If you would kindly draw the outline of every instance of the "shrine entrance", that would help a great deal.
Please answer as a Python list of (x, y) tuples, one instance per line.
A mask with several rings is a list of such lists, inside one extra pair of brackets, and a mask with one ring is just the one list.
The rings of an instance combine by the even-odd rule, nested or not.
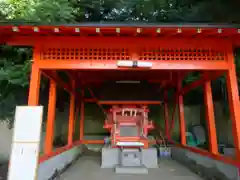
[[(239, 167), (240, 157), (240, 129), (239, 97), (234, 60), (233, 47), (239, 45), (239, 29), (232, 27), (208, 26), (201, 26), (135, 25), (131, 26), (125, 25), (80, 24), (71, 26), (60, 25), (52, 26), (43, 26), (23, 25), (19, 26), (7, 25), (2, 26), (0, 30), (1, 42), (18, 46), (30, 46), (34, 47), (28, 106), (39, 106), (39, 92), (42, 76), (47, 77), (50, 81), (48, 112), (46, 126), (46, 135), (44, 153), (39, 159), (39, 163), (47, 162), (56, 156), (83, 144), (105, 144), (104, 140), (90, 140), (84, 139), (84, 107), (86, 103), (96, 103), (102, 109), (102, 105), (140, 105), (144, 106), (153, 105), (160, 105), (164, 108), (165, 124), (164, 131), (153, 125), (169, 142), (176, 147), (219, 161)], [(214, 109), (212, 97), (211, 82), (222, 75), (226, 75), (229, 105), (230, 109), (235, 150), (235, 158), (230, 158), (219, 154), (215, 123)], [(203, 85), (206, 111), (206, 122), (208, 130), (209, 151), (189, 146), (187, 142), (183, 97), (191, 90)], [(56, 90), (57, 86), (62, 88), (70, 94), (70, 102), (68, 132), (68, 141), (66, 146), (53, 151), (53, 139), (56, 108)], [(135, 90), (125, 86), (130, 91), (126, 93), (125, 98), (101, 99), (101, 95), (96, 95), (92, 89), (99, 89), (109, 84), (113, 82), (114, 86), (109, 85), (109, 89), (113, 88), (120, 89), (121, 87), (115, 85), (123, 82), (135, 84), (136, 89), (142, 89), (145, 93), (154, 89), (157, 90), (147, 94), (146, 99), (128, 99), (127, 94)], [(176, 110), (179, 114), (180, 143), (173, 141), (170, 133), (174, 124), (168, 110), (168, 91), (172, 88), (176, 89), (174, 95)], [(73, 140), (74, 125), (79, 119), (75, 119), (74, 115), (76, 110), (80, 111), (80, 133), (77, 141)], [(184, 85), (183, 80), (191, 73), (196, 71), (200, 72), (200, 78), (193, 83)], [(148, 90), (144, 90), (139, 85), (143, 82), (147, 83)], [(159, 92), (159, 97), (154, 99), (148, 96)], [(157, 140), (150, 141), (146, 139), (148, 145), (155, 144)], [(67, 82), (61, 77), (62, 72), (68, 77)], [(125, 93), (121, 90), (115, 93)], [(87, 91), (91, 96), (86, 96)]]

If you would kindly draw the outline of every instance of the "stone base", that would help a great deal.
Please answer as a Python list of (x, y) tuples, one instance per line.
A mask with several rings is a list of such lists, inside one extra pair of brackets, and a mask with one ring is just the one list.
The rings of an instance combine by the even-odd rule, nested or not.
[(123, 167), (127, 167), (131, 166), (134, 167), (138, 167), (142, 165), (141, 162), (141, 158), (142, 160), (141, 154), (142, 154), (140, 150), (139, 152), (139, 149), (134, 148), (132, 149), (123, 149), (121, 150), (120, 161), (122, 162), (119, 164)]
[(101, 167), (104, 168), (115, 168), (116, 166), (120, 164), (120, 159), (119, 161), (120, 153), (120, 149), (118, 148), (113, 148), (105, 146), (102, 148), (102, 152)]
[(146, 149), (142, 149), (141, 153), (142, 155), (142, 164), (147, 168), (158, 168), (158, 160), (157, 149), (155, 148), (150, 148)]
[[(120, 149), (118, 148), (113, 148), (105, 146), (102, 149), (102, 156), (101, 167), (104, 168), (114, 168), (119, 165), (121, 164), (121, 158), (120, 160), (121, 154)], [(140, 153), (141, 159), (141, 164), (147, 168), (158, 168), (158, 162), (157, 149), (155, 148), (150, 148), (146, 149), (141, 149)]]

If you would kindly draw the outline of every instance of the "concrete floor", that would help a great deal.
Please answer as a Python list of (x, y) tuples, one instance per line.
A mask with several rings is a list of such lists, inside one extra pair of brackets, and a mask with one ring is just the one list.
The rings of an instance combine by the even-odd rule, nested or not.
[(59, 179), (60, 180), (108, 180), (106, 179), (113, 180), (123, 180), (121, 179), (128, 180), (201, 180), (203, 179), (197, 176), (197, 175), (193, 173), (185, 167), (176, 162), (172, 160), (168, 160), (160, 162), (159, 165), (159, 169), (149, 169), (149, 173), (146, 175), (120, 175), (115, 173), (113, 169), (101, 169), (100, 164), (100, 158), (98, 157), (90, 157), (84, 156), (79, 159), (79, 160), (63, 173)]

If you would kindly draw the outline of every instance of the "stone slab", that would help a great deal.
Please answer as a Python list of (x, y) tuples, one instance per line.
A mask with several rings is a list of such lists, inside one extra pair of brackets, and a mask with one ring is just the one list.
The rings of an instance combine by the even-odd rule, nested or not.
[(118, 165), (119, 165), (120, 161), (119, 163), (120, 149), (118, 148), (113, 148), (107, 147), (103, 147), (102, 150), (101, 167), (104, 168), (114, 168)]
[(155, 148), (150, 148), (146, 149), (142, 149), (142, 164), (147, 168), (158, 168), (158, 160), (157, 149)]
[(115, 168), (115, 172), (118, 174), (148, 174), (148, 170), (147, 168), (143, 166), (137, 167), (126, 167), (118, 166)]

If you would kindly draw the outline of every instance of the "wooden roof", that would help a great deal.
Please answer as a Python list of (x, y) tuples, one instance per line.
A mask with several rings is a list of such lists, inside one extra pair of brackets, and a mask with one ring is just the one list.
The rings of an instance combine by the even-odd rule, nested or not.
[(127, 36), (154, 37), (158, 36), (163, 37), (167, 37), (198, 38), (230, 38), (236, 45), (240, 37), (240, 25), (234, 24), (235, 25), (223, 24), (202, 24), (198, 23), (192, 24), (154, 24), (132, 23), (91, 23), (69, 24), (42, 24), (36, 23), (4, 22), (0, 22), (0, 43), (7, 43), (8, 39), (13, 37), (17, 37), (21, 36), (35, 38), (33, 37), (52, 36)]

